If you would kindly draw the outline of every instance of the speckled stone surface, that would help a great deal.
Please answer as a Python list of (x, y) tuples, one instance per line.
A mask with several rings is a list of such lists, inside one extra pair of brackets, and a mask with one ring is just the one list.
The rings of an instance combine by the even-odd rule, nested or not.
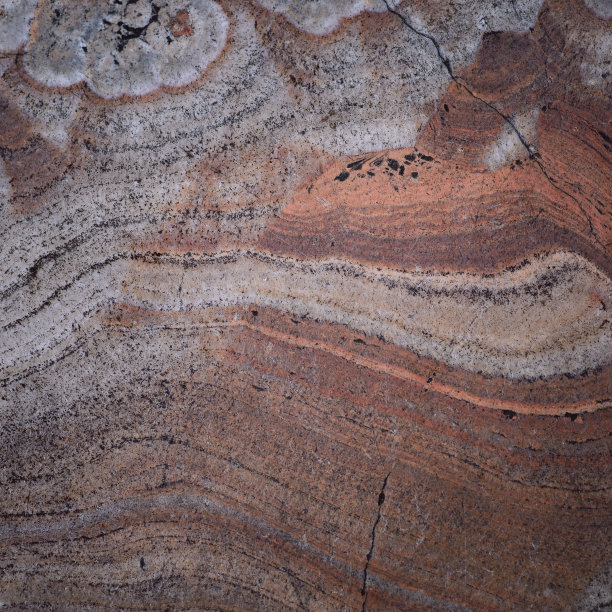
[(0, 610), (353, 610), (596, 611), (612, 607), (612, 103), (612, 6), (608, 0), (318, 0), (0, 0), (0, 586)]

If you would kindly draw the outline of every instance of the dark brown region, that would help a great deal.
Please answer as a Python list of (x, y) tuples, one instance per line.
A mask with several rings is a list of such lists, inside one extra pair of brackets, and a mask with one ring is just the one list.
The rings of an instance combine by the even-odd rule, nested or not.
[(172, 35), (177, 38), (183, 36), (191, 36), (193, 33), (193, 29), (190, 24), (190, 19), (189, 12), (184, 9), (179, 11), (178, 11), (171, 21), (168, 27)]
[(19, 214), (30, 214), (44, 205), (44, 201), (49, 191), (67, 172), (71, 167), (73, 157), (52, 144), (34, 131), (28, 122), (10, 102), (0, 99), (0, 156), (3, 162), (5, 172), (10, 181), (12, 209)]

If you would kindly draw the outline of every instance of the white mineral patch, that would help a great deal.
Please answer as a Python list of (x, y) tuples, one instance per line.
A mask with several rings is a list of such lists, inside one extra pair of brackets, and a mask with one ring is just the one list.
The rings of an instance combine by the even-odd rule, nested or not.
[[(506, 121), (503, 126), (502, 131), (497, 141), (487, 152), (484, 160), (491, 170), (495, 170), (500, 168), (514, 159), (525, 157), (528, 153), (524, 145), (516, 132)], [(523, 137), (526, 143), (531, 146), (534, 152), (537, 148), (536, 142), (537, 136), (537, 122), (539, 111), (537, 108), (517, 115), (511, 119), (514, 125)]]
[(609, 609), (609, 602), (612, 601), (612, 560), (605, 566), (604, 566), (587, 587), (580, 595), (572, 608), (578, 612), (590, 612), (596, 610), (604, 610)]
[(9, 179), (6, 174), (4, 164), (0, 158), (0, 214), (3, 213), (9, 201), (11, 192)]
[(220, 54), (225, 44), (229, 22), (219, 4), (211, 0), (168, 0), (154, 4), (149, 0), (139, 0), (134, 3), (124, 0), (111, 4), (94, 0), (73, 4), (43, 0), (37, 25), (30, 38), (24, 59), (24, 66), (32, 78), (49, 87), (66, 87), (85, 80), (94, 92), (105, 98), (116, 98), (122, 95), (137, 96), (149, 93), (163, 85), (175, 87), (184, 86), (200, 77), (206, 69)]
[(11, 100), (32, 126), (35, 131), (56, 146), (62, 149), (67, 145), (70, 128), (77, 112), (81, 97), (68, 91), (63, 90), (52, 92), (34, 89), (23, 83), (17, 83), (5, 90), (4, 95)]
[(601, 18), (604, 19), (608, 19), (612, 18), (612, 0), (585, 0), (585, 5)]
[(585, 37), (580, 39), (585, 52), (585, 61), (582, 61), (580, 66), (583, 83), (588, 86), (598, 89), (602, 89), (607, 96), (612, 95), (612, 84), (610, 76), (612, 72), (612, 28), (609, 28), (605, 31), (600, 32), (597, 38), (589, 39)]
[(387, 6), (394, 9), (400, 0), (390, 0), (386, 3), (382, 0), (330, 0), (326, 1), (316, 0), (259, 0), (260, 4), (269, 10), (283, 14), (289, 22), (301, 30), (311, 34), (320, 35), (327, 35), (334, 31), (343, 19), (353, 17), (364, 11), (379, 12), (387, 11)]
[(16, 51), (26, 41), (36, 5), (38, 0), (0, 0), (0, 52), (5, 52)]

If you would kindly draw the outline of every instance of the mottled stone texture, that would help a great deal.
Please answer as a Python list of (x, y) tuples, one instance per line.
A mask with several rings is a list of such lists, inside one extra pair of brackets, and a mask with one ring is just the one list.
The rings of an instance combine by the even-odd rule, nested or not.
[(0, 609), (5, 610), (364, 610), (593, 611), (612, 607), (612, 258), (611, 7), (607, 0), (404, 0), (129, 0), (0, 0)]

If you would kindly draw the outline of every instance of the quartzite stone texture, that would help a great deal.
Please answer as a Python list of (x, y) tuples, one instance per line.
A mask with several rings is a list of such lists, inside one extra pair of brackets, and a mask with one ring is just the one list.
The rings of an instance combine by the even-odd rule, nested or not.
[(185, 610), (604, 610), (612, 606), (612, 325), (612, 165), (611, 100), (612, 12), (606, 0), (418, 1), (142, 0), (133, 1), (0, 0), (0, 608), (10, 610), (160, 609)]

